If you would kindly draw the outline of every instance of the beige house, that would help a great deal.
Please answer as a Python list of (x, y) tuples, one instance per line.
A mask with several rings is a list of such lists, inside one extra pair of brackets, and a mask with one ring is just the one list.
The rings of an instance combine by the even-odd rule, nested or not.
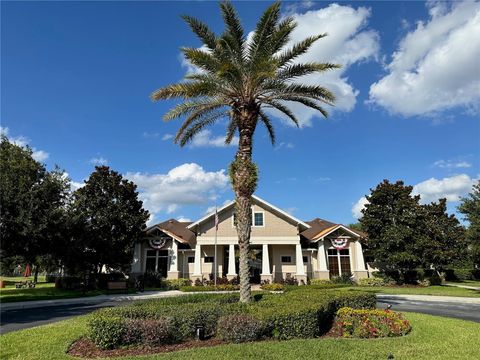
[[(296, 278), (300, 283), (312, 279), (328, 279), (333, 276), (348, 274), (357, 279), (368, 277), (368, 272), (364, 259), (361, 241), (365, 234), (342, 225), (333, 223), (317, 218), (310, 221), (302, 221), (260, 198), (253, 195), (250, 266), (252, 283), (265, 280), (277, 282), (290, 277)], [(231, 279), (238, 275), (238, 240), (235, 227), (235, 216), (234, 201), (217, 210), (219, 224), (216, 232), (214, 212), (192, 223), (180, 222), (173, 219), (148, 227), (144, 241), (135, 245), (132, 274), (141, 274), (147, 271), (158, 272), (167, 278), (186, 278), (191, 279), (208, 278), (214, 273), (216, 264), (218, 277), (224, 276)]]

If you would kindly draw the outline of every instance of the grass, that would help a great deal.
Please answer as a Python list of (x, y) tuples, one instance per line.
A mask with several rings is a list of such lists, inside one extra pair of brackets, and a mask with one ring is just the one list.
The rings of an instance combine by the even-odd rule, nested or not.
[(463, 285), (467, 286), (478, 287), (480, 288), (480, 281), (468, 280), (464, 280), (462, 281), (450, 281), (446, 282), (449, 284), (456, 285)]
[[(330, 360), (387, 359), (389, 354), (393, 354), (395, 359), (417, 359), (421, 360), (446, 359), (480, 359), (480, 349), (474, 341), (480, 332), (480, 323), (413, 313), (404, 313), (414, 328), (406, 337), (369, 340), (324, 338), (318, 339), (302, 339), (286, 341), (269, 341), (236, 345), (232, 344), (209, 348), (201, 348), (170, 353), (137, 357), (124, 357), (123, 360), (140, 359), (144, 360), (161, 359), (271, 359), (327, 358)], [(35, 328), (15, 332), (0, 336), (1, 359), (18, 360), (52, 360), (73, 359), (65, 353), (70, 344), (86, 332), (86, 315), (72, 319)]]
[(345, 291), (361, 291), (374, 292), (380, 294), (391, 294), (418, 295), (425, 295), (444, 296), (467, 297), (480, 297), (480, 291), (473, 290), (455, 287), (445, 286), (414, 287), (398, 286), (372, 287), (352, 286), (348, 287), (339, 289)]
[(19, 282), (23, 282), (27, 280), (33, 281), (33, 277), (26, 278), (22, 277), (1, 277), (1, 280), (6, 281), (6, 288), (0, 289), (0, 303), (4, 303), (24, 301), (61, 299), (83, 297), (87, 297), (105, 294), (107, 291), (97, 290), (90, 290), (83, 292), (80, 290), (64, 290), (55, 288), (55, 283), (46, 283), (44, 277), (39, 277), (39, 281), (34, 288), (23, 288), (19, 289), (15, 288), (15, 283)]

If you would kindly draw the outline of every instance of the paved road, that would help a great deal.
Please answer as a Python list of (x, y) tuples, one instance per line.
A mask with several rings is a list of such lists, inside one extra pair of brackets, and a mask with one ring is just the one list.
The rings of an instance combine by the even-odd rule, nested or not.
[[(81, 303), (52, 306), (41, 308), (10, 310), (5, 310), (0, 313), (0, 333), (3, 334), (12, 331), (29, 328), (54, 322), (85, 314), (95, 310), (99, 308), (115, 306), (128, 303), (130, 301), (107, 301), (99, 303)], [(377, 303), (378, 308), (384, 308), (388, 305), (392, 305), (392, 310), (416, 312), (440, 316), (456, 318), (478, 322), (480, 323), (480, 304), (467, 304), (437, 301), (423, 301), (399, 299), (380, 299)]]
[(423, 301), (399, 299), (379, 299), (377, 303), (377, 307), (382, 308), (386, 308), (387, 305), (392, 305), (392, 310), (397, 311), (402, 311), (415, 312), (427, 314), (473, 321), (480, 323), (480, 304), (457, 303), (436, 301)]
[(108, 301), (100, 303), (88, 303), (90, 302), (52, 306), (41, 308), (22, 309), (1, 311), (0, 316), (0, 334), (47, 324), (63, 320), (88, 313), (100, 308), (114, 306), (128, 303), (129, 301)]

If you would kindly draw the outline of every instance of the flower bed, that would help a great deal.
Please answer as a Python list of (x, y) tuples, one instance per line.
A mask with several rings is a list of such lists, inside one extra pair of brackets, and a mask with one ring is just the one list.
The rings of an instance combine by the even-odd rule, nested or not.
[(331, 332), (332, 335), (344, 337), (367, 338), (393, 337), (406, 335), (411, 329), (409, 321), (403, 318), (402, 314), (387, 310), (365, 310), (353, 309), (348, 307), (344, 307), (338, 310), (334, 325)]
[(250, 304), (238, 303), (238, 294), (195, 294), (181, 297), (152, 300), (119, 307), (99, 310), (90, 315), (88, 323), (88, 336), (100, 349), (114, 349), (119, 347), (132, 345), (155, 346), (184, 342), (195, 338), (197, 329), (200, 325), (206, 338), (217, 337), (225, 341), (232, 342), (254, 341), (264, 338), (284, 339), (316, 337), (328, 331), (337, 309), (344, 306), (356, 308), (374, 308), (376, 300), (375, 295), (367, 293), (353, 293), (328, 292), (311, 289), (300, 289), (280, 295), (265, 294), (255, 296), (255, 301)]

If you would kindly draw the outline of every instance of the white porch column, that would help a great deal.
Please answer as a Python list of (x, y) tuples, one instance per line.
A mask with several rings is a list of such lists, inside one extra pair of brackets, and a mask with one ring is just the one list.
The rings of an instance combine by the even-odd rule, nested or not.
[(179, 277), (178, 264), (178, 245), (176, 240), (172, 238), (172, 244), (170, 249), (169, 250), (169, 257), (170, 263), (169, 270), (167, 274), (167, 278), (171, 279), (175, 279)]
[(201, 277), (202, 276), (201, 265), (201, 244), (200, 246), (197, 242), (195, 249), (194, 267), (194, 271), (193, 276)]
[(142, 273), (141, 262), (141, 243), (136, 242), (134, 246), (134, 251), (132, 264), (131, 271), (133, 273)]
[(233, 244), (229, 244), (229, 250), (228, 257), (229, 255), (227, 274), (227, 278), (234, 278), (237, 276), (235, 266), (235, 245)]
[(318, 241), (318, 251), (317, 255), (318, 269), (320, 271), (328, 271), (327, 264), (325, 249), (324, 245), (324, 241), (322, 240), (323, 241)]
[(356, 264), (356, 271), (367, 271), (365, 264), (363, 253), (363, 249), (361, 244), (360, 241), (355, 241)]
[(296, 277), (299, 282), (302, 280), (306, 283), (306, 274), (304, 269), (303, 256), (301, 245), (299, 242), (297, 245), (296, 243)]
[(262, 247), (262, 271), (261, 275), (271, 275), (270, 270), (269, 255), (269, 251), (268, 244), (263, 244)]

